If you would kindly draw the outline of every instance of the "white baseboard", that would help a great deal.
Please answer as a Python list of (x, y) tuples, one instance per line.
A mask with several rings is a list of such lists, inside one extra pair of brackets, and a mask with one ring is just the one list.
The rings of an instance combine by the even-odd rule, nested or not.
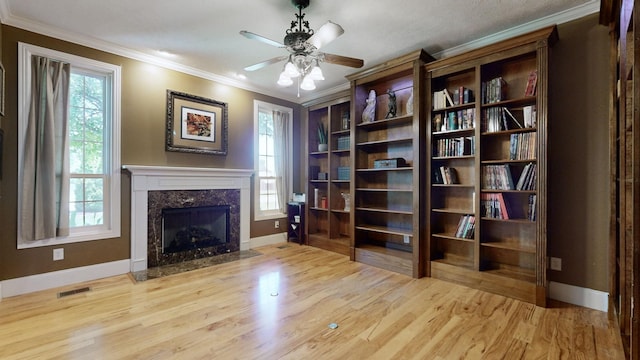
[(249, 248), (254, 248), (262, 246), (271, 245), (286, 242), (287, 240), (285, 231), (284, 233), (279, 233), (250, 239), (251, 244)]
[(119, 275), (128, 273), (130, 269), (130, 259), (87, 266), (51, 272), (6, 280), (0, 282), (0, 299), (53, 288), (69, 285), (82, 282), (95, 280), (107, 277)]
[(605, 312), (608, 312), (608, 300), (609, 294), (601, 291), (555, 282), (549, 282), (549, 297), (552, 299)]

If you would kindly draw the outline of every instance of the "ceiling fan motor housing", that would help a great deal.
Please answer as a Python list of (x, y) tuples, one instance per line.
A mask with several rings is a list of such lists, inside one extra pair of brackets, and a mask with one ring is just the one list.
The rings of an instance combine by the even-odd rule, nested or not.
[(305, 32), (296, 31), (294, 32), (287, 33), (284, 39), (284, 44), (287, 48), (291, 48), (295, 53), (302, 51), (305, 51), (308, 45), (306, 42), (311, 35), (311, 34)]
[(310, 0), (291, 0), (292, 3), (296, 8), (303, 9), (309, 6)]

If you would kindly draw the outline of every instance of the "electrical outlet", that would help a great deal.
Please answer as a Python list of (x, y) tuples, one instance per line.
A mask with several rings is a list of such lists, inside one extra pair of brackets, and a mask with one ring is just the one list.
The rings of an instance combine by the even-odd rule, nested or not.
[(274, 228), (280, 228), (280, 224), (279, 220), (275, 220), (274, 226), (276, 227)]
[(410, 239), (408, 235), (404, 235), (403, 238), (404, 245), (405, 244), (410, 244)]
[(57, 249), (53, 249), (53, 260), (56, 261), (63, 260), (64, 258), (64, 248), (59, 248)]
[(550, 266), (551, 270), (560, 271), (562, 270), (562, 262), (561, 258), (550, 257)]

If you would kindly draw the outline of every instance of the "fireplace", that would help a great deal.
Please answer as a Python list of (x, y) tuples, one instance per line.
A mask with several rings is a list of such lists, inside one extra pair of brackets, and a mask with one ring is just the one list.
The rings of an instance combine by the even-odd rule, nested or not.
[[(124, 167), (131, 175), (131, 271), (135, 272), (154, 267), (202, 257), (214, 256), (218, 254), (250, 249), (249, 231), (250, 227), (250, 184), (251, 170), (154, 166), (126, 165)], [(172, 208), (195, 208), (210, 206), (229, 206), (228, 242), (220, 245), (177, 252), (164, 251), (162, 243), (162, 210)]]
[[(240, 191), (236, 189), (208, 189), (204, 190), (160, 190), (148, 192), (148, 267), (155, 267), (232, 252), (240, 251), (240, 213), (239, 209), (240, 197)], [(166, 233), (165, 225), (170, 225), (169, 234)], [(224, 228), (224, 235), (218, 230)]]
[(229, 241), (229, 220), (230, 206), (227, 205), (223, 206), (210, 206), (187, 208), (167, 208), (162, 210), (162, 253), (174, 253), (219, 246), (225, 246)]

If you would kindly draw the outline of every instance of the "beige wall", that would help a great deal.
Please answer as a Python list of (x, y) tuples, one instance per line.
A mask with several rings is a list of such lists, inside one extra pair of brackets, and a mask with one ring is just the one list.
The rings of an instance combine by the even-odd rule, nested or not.
[(558, 27), (560, 40), (552, 50), (551, 59), (549, 141), (548, 255), (562, 258), (562, 272), (549, 271), (549, 280), (608, 292), (608, 245), (610, 200), (609, 196), (608, 97), (609, 40), (607, 27), (598, 25), (598, 14), (561, 25)]
[[(0, 204), (0, 280), (129, 258), (129, 176), (123, 172), (122, 205), (122, 234), (120, 238), (65, 245), (65, 260), (52, 262), (52, 247), (16, 250), (17, 134), (17, 41), (25, 42), (122, 66), (122, 164), (176, 166), (213, 167), (253, 169), (252, 148), (246, 145), (253, 143), (253, 100), (257, 99), (294, 108), (294, 134), (299, 132), (301, 106), (282, 100), (232, 87), (134, 60), (88, 48), (3, 25), (2, 30), (2, 60), (7, 72), (6, 114), (1, 125), (5, 132), (3, 180), (0, 186), (3, 195)], [(166, 89), (188, 93), (229, 103), (229, 144), (227, 156), (217, 156), (169, 152), (165, 151), (166, 105)], [(254, 222), (252, 217), (250, 236), (254, 237), (276, 233), (273, 221)], [(294, 183), (299, 184), (299, 166), (296, 161), (294, 169)], [(294, 136), (297, 142), (301, 136)]]

